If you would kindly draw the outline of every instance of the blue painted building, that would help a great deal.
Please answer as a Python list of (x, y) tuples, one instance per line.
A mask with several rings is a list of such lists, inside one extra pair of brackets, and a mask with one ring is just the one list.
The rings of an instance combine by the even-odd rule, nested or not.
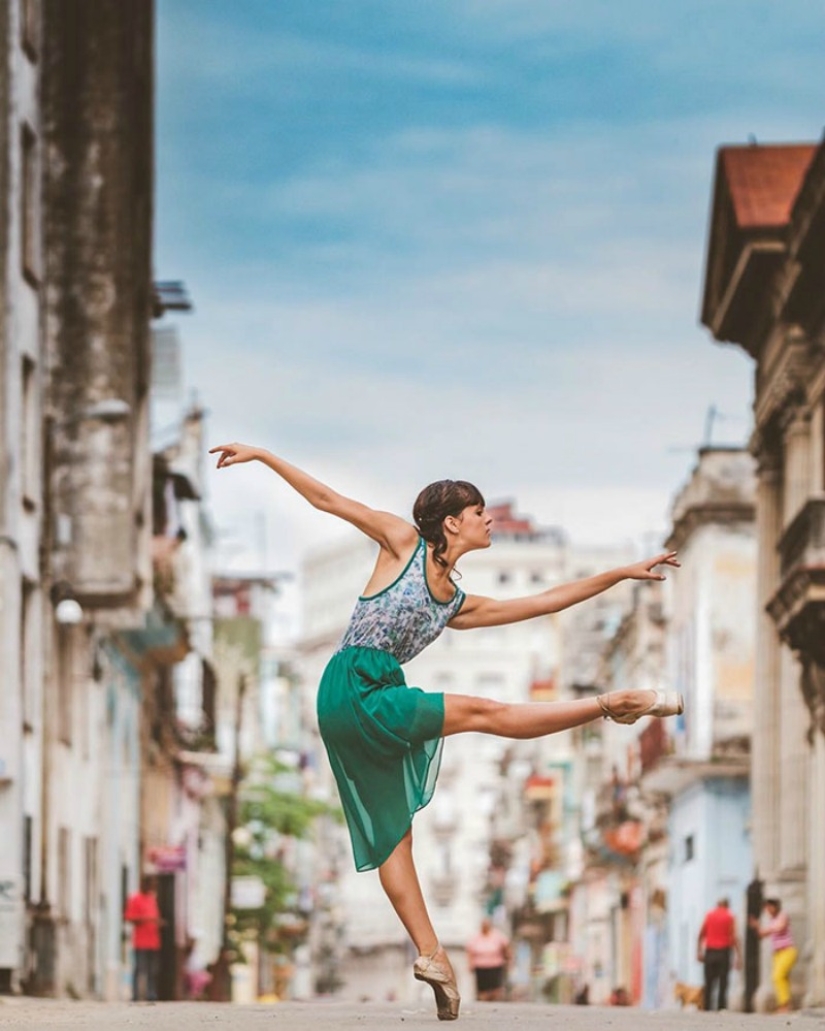
[(697, 959), (697, 939), (705, 914), (721, 898), (728, 898), (741, 939), (745, 924), (745, 892), (753, 873), (750, 829), (750, 789), (747, 775), (716, 776), (703, 770), (693, 782), (673, 798), (669, 821), (669, 900), (667, 925), (671, 971), (676, 980), (701, 985), (703, 978), (702, 966)]

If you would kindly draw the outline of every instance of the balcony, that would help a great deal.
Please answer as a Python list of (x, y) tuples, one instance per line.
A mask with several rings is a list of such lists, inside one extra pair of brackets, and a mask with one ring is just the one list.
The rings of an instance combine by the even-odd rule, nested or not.
[(774, 621), (781, 636), (792, 649), (805, 653), (820, 665), (825, 665), (825, 496), (812, 496), (786, 529), (779, 542), (781, 581), (778, 589), (767, 605), (767, 609)]

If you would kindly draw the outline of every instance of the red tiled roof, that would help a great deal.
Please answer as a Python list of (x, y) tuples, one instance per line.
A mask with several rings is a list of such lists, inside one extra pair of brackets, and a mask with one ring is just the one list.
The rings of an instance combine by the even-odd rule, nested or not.
[(813, 144), (761, 145), (725, 146), (720, 149), (720, 157), (732, 200), (737, 222), (740, 228), (779, 227), (789, 223), (792, 208), (817, 146)]
[(487, 510), (493, 519), (493, 531), (502, 533), (506, 532), (515, 533), (531, 533), (534, 528), (531, 519), (516, 516), (513, 512), (513, 502), (503, 502), (499, 504), (488, 505)]

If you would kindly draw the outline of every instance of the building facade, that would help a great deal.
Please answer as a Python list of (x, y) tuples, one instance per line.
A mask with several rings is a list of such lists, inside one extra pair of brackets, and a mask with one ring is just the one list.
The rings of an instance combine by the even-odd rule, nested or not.
[(652, 1010), (673, 1005), (673, 982), (701, 983), (701, 971), (695, 959), (698, 933), (705, 910), (721, 895), (727, 895), (743, 929), (746, 888), (752, 875), (748, 781), (755, 629), (751, 602), (755, 583), (754, 479), (752, 457), (737, 447), (701, 449), (695, 469), (672, 503), (672, 527), (666, 546), (678, 551), (682, 566), (662, 583), (632, 585), (631, 603), (606, 640), (599, 643), (592, 690), (603, 692), (629, 688), (678, 690), (686, 697), (686, 712), (679, 718), (643, 720), (629, 728), (604, 721), (578, 730), (575, 759), (580, 807), (581, 861), (569, 887), (571, 967), (579, 984), (588, 984), (590, 1001), (606, 1003), (621, 989), (630, 1002)]
[(643, 792), (665, 795), (669, 807), (668, 826), (667, 913), (669, 969), (679, 981), (691, 984), (702, 982), (702, 969), (696, 958), (696, 943), (704, 915), (720, 897), (728, 897), (742, 939), (747, 921), (746, 896), (753, 869), (751, 841), (750, 767), (755, 649), (755, 619), (752, 603), (756, 579), (755, 495), (754, 464), (750, 455), (741, 448), (700, 448), (695, 468), (672, 504), (673, 527), (665, 546), (679, 552), (682, 568), (669, 580), (670, 594), (667, 641), (669, 682), (685, 696), (685, 713), (676, 724), (672, 754), (654, 757), (650, 750), (641, 782)]
[[(825, 259), (825, 144), (721, 146), (717, 154), (707, 251), (702, 320), (717, 341), (737, 345), (752, 359), (755, 380), (754, 431), (750, 446), (757, 463), (757, 517), (759, 560), (757, 596), (758, 644), (754, 701), (753, 776), (753, 828), (755, 869), (767, 894), (781, 897), (801, 953), (794, 974), (795, 997), (810, 1004), (825, 1005), (825, 734), (825, 536)], [(757, 1002), (765, 1005), (770, 994), (765, 975)]]
[[(214, 751), (215, 682), (207, 667), (211, 629), (211, 585), (205, 559), (209, 545), (194, 466), (203, 449), (198, 420), (185, 422), (170, 449), (154, 450), (150, 433), (153, 354), (150, 325), (166, 308), (152, 277), (154, 46), (154, 4), (9, 0), (0, 12), (0, 262), (0, 789), (0, 990), (119, 999), (129, 995), (131, 949), (123, 905), (144, 871), (169, 874), (180, 890), (162, 893), (168, 954), (161, 988), (167, 998), (180, 993), (180, 956), (193, 936), (212, 954), (223, 920), (210, 909), (215, 877), (222, 879), (223, 823), (204, 755)], [(153, 795), (159, 779), (170, 790)]]
[(3, 644), (2, 739), (6, 777), (0, 800), (4, 894), (0, 987), (44, 993), (101, 994), (120, 969), (123, 885), (137, 865), (138, 672), (113, 638), (115, 629), (142, 621), (151, 592), (150, 517), (151, 485), (148, 439), (148, 330), (151, 308), (153, 5), (99, 5), (13, 0), (0, 12), (0, 115), (2, 298), (0, 349), (2, 598), (0, 629)]

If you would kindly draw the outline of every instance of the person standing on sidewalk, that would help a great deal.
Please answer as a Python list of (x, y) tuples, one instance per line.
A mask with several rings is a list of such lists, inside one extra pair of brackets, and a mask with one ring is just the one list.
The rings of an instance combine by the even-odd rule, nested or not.
[(770, 919), (766, 926), (762, 927), (758, 919), (752, 916), (749, 921), (751, 927), (758, 933), (760, 938), (770, 937), (773, 951), (772, 979), (775, 991), (778, 1013), (786, 1013), (791, 1011), (790, 973), (797, 960), (797, 951), (790, 930), (789, 918), (787, 913), (781, 911), (781, 901), (777, 898), (766, 898), (763, 905)]
[[(132, 939), (133, 949), (133, 985), (132, 999), (139, 1002), (142, 997), (147, 1001), (157, 1001), (157, 981), (161, 943), (160, 936), (161, 919), (157, 899), (155, 878), (145, 875), (141, 880), (140, 890), (128, 898), (123, 920), (133, 925)], [(143, 984), (144, 992), (140, 992)]]
[[(706, 915), (699, 933), (697, 947), (697, 960), (704, 965), (704, 1007), (707, 1011), (727, 1009), (728, 980), (731, 967), (731, 952), (735, 953), (735, 964), (738, 969), (741, 963), (740, 947), (736, 933), (735, 920), (729, 909), (729, 899), (721, 898), (714, 909), (710, 910)], [(714, 989), (718, 984), (718, 995), (714, 1007)]]
[(337, 784), (358, 870), (377, 869), (382, 887), (418, 951), (412, 975), (432, 987), (440, 1020), (455, 1020), (459, 1017), (460, 997), (452, 964), (437, 936), (425, 904), (412, 853), (412, 823), (415, 813), (429, 803), (435, 788), (444, 738), (470, 731), (513, 739), (532, 739), (574, 728), (603, 717), (629, 725), (646, 716), (667, 717), (683, 713), (685, 701), (677, 691), (628, 690), (568, 701), (511, 704), (474, 696), (426, 691), (407, 685), (402, 668), (449, 627), (456, 630), (501, 626), (561, 611), (598, 595), (625, 580), (665, 580), (658, 567), (679, 567), (675, 552), (667, 552), (627, 566), (521, 598), (497, 599), (464, 593), (455, 581), (457, 561), (467, 553), (491, 547), (493, 519), (478, 488), (465, 481), (442, 480), (430, 484), (419, 493), (413, 508), (413, 522), (346, 497), (266, 449), (231, 442), (212, 448), (219, 470), (252, 461), (264, 464), (316, 508), (349, 522), (378, 545), (376, 565), (356, 604), (348, 626), (321, 678), (316, 705), (319, 727)]
[(511, 955), (509, 939), (499, 930), (493, 927), (490, 917), (483, 917), (479, 931), (466, 945), (469, 969), (475, 973), (477, 1001), (503, 1001), (505, 994), (505, 983), (507, 970), (510, 964)]

